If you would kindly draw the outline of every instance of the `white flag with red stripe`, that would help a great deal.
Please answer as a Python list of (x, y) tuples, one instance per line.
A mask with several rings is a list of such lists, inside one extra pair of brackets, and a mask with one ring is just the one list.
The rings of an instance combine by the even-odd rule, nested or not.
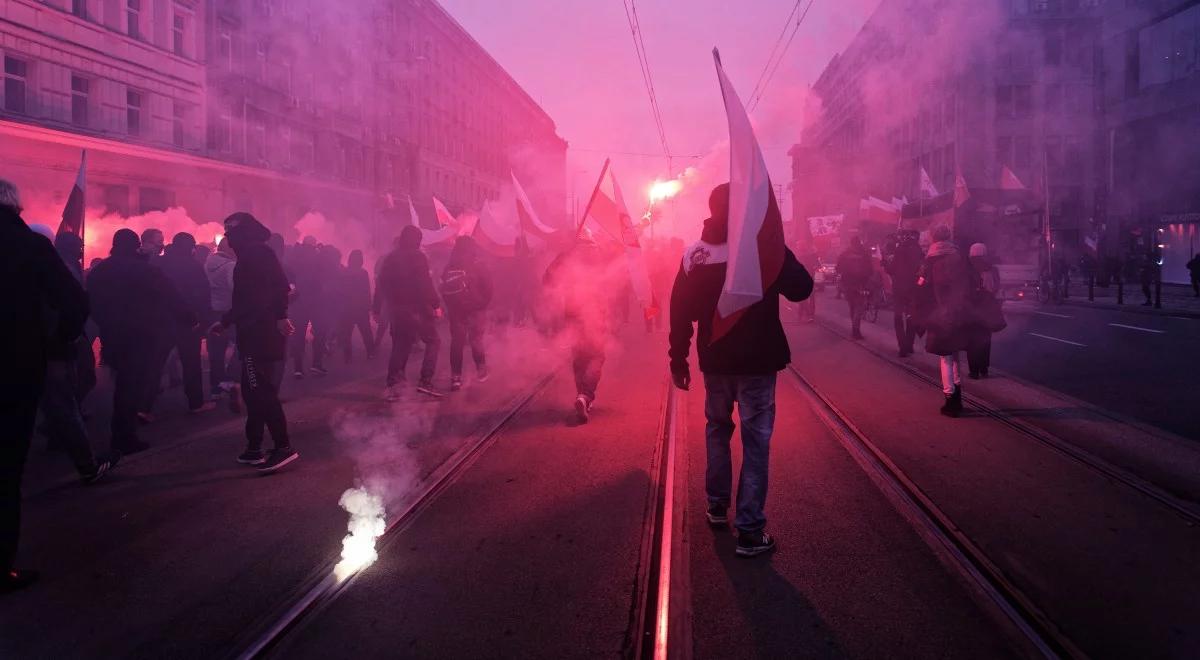
[(763, 299), (765, 290), (775, 282), (782, 268), (785, 252), (782, 218), (774, 196), (765, 161), (744, 106), (723, 69), (718, 51), (714, 48), (713, 55), (729, 125), (730, 173), (730, 193), (728, 219), (728, 236), (729, 258), (725, 280), (715, 314), (711, 342), (716, 342), (734, 326), (746, 308)]
[(625, 253), (633, 291), (643, 309), (651, 307), (653, 303), (649, 276), (637, 231), (633, 224), (618, 183), (611, 168), (609, 172), (613, 189), (615, 204), (619, 212), (620, 232), (620, 240)]
[(86, 150), (81, 155), (81, 162), (76, 181), (70, 193), (63, 211), (61, 221), (56, 235), (67, 233), (75, 234), (82, 242), (84, 238), (85, 226), (86, 159)]
[(454, 239), (458, 236), (458, 224), (452, 213), (447, 209), (441, 201), (433, 196), (432, 200), (436, 216), (440, 226), (439, 230), (423, 230), (422, 246), (428, 246)]

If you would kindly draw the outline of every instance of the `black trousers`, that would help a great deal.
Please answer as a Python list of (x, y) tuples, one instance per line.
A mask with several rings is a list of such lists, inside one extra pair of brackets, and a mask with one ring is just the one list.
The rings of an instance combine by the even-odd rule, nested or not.
[(270, 432), (275, 449), (290, 448), (286, 417), (279, 396), (278, 386), (284, 367), (284, 360), (261, 360), (245, 354), (242, 359), (242, 394), (246, 404), (247, 416), (245, 429), (248, 450), (259, 451), (263, 447), (265, 430)]
[(596, 391), (602, 374), (602, 370), (606, 357), (603, 341), (596, 341), (588, 339), (583, 339), (574, 346), (572, 352), (572, 363), (577, 393), (585, 396), (592, 402), (596, 397)]
[(461, 376), (463, 371), (463, 361), (465, 348), (468, 343), (471, 349), (473, 359), (477, 369), (487, 366), (483, 338), (487, 316), (483, 310), (465, 312), (451, 313), (449, 319), (451, 340), (450, 345), (450, 356), (451, 372), (453, 376)]
[(146, 351), (134, 340), (127, 345), (114, 345), (104, 346), (103, 353), (106, 364), (112, 369), (114, 376), (113, 412), (111, 420), (112, 449), (116, 451), (127, 451), (137, 440), (137, 414), (142, 407), (148, 387), (161, 376), (161, 370), (155, 360), (155, 355)]
[(969, 373), (976, 375), (989, 371), (992, 339), (992, 333), (986, 329), (976, 327), (969, 330), (967, 354)]
[(344, 315), (341, 320), (338, 336), (343, 349), (344, 359), (349, 360), (352, 356), (352, 341), (354, 329), (358, 329), (366, 351), (368, 355), (373, 355), (375, 351), (375, 338), (370, 323), (369, 312), (366, 308), (358, 311)]
[(434, 376), (440, 344), (440, 338), (436, 330), (435, 319), (432, 310), (419, 309), (393, 311), (391, 323), (392, 348), (388, 366), (387, 385), (391, 386), (404, 382), (407, 364), (414, 342), (419, 338), (425, 345), (420, 377), (422, 382), (431, 380)]
[(203, 389), (201, 358), (201, 335), (198, 329), (186, 327), (175, 327), (170, 336), (163, 338), (157, 346), (154, 354), (153, 377), (147, 382), (144, 400), (141, 407), (141, 412), (151, 412), (160, 390), (162, 373), (172, 349), (176, 349), (181, 362), (184, 391), (189, 409), (199, 408), (205, 401)]
[(843, 291), (845, 297), (848, 302), (852, 333), (856, 335), (860, 334), (861, 321), (864, 311), (866, 299), (859, 286), (850, 286)]
[(913, 317), (915, 310), (914, 302), (911, 296), (896, 295), (893, 316), (894, 328), (899, 351), (908, 354), (913, 353), (916, 329)]
[[(5, 400), (0, 409), (0, 432), (3, 436), (0, 440), (0, 570), (7, 574), (13, 567), (19, 539), (21, 511), (21, 481), (33, 434), (38, 406), (38, 397), (36, 393), (31, 396), (28, 391), (20, 392), (18, 386), (1, 388)], [(25, 384), (23, 389), (30, 389), (29, 384)]]

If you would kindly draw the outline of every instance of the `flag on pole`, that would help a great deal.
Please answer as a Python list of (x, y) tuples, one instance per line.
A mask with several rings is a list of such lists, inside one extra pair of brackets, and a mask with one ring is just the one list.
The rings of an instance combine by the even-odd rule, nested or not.
[(515, 193), (515, 205), (520, 227), (523, 233), (531, 234), (542, 239), (555, 239), (558, 233), (555, 229), (545, 225), (541, 222), (528, 197), (523, 187), (513, 172), (510, 171)]
[(959, 207), (966, 203), (970, 198), (970, 193), (961, 171), (957, 171), (955, 179), (955, 186), (953, 200), (953, 204), (955, 208)]
[(415, 208), (411, 195), (410, 195), (408, 199), (409, 213), (410, 223), (412, 226), (420, 228), (419, 217)]
[(919, 185), (922, 196), (930, 198), (937, 197), (939, 193), (933, 183), (926, 169), (922, 166), (919, 171), (920, 179)]
[(494, 218), (490, 208), (490, 201), (485, 201), (470, 235), (479, 247), (486, 252), (498, 257), (515, 257), (515, 245), (511, 242), (505, 244), (494, 239), (488, 232), (487, 227), (493, 225)]
[(785, 252), (782, 217), (775, 199), (764, 159), (746, 110), (723, 69), (718, 51), (714, 48), (713, 56), (729, 126), (730, 172), (730, 190), (728, 226), (729, 259), (724, 283), (715, 313), (711, 342), (717, 342), (734, 326), (746, 308), (763, 299), (765, 290), (775, 282), (782, 268)]
[(611, 168), (609, 173), (614, 195), (615, 205), (619, 212), (620, 232), (620, 241), (624, 250), (633, 290), (643, 310), (650, 308), (653, 304), (649, 275), (637, 231), (624, 201), (622, 192)]
[(1003, 190), (1008, 190), (1012, 191), (1021, 190), (1026, 190), (1026, 186), (1021, 181), (1006, 165), (1002, 167), (999, 186)]
[(440, 228), (436, 230), (423, 230), (422, 246), (430, 246), (452, 240), (458, 236), (458, 228), (454, 217), (439, 199), (432, 197), (435, 212)]
[(597, 190), (588, 214), (584, 219), (585, 224), (589, 222), (594, 226), (602, 230), (602, 235), (616, 242), (622, 242), (622, 224), (621, 215), (624, 211), (616, 202), (601, 190)]
[(75, 234), (83, 243), (85, 232), (85, 203), (86, 181), (86, 151), (82, 151), (81, 162), (75, 183), (69, 195), (63, 211), (61, 221), (56, 235), (61, 235), (65, 233)]

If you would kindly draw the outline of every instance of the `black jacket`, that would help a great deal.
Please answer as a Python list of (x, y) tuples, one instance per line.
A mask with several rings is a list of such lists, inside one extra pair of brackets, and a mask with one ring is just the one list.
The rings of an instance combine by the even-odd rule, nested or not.
[(371, 290), (369, 274), (364, 268), (347, 268), (341, 273), (342, 283), (341, 290), (344, 297), (341, 307), (345, 315), (352, 316), (369, 313), (371, 306)]
[(207, 319), (211, 317), (210, 284), (202, 266), (196, 261), (192, 252), (172, 243), (164, 249), (164, 254), (156, 263), (173, 285), (190, 311), (199, 319)]
[(69, 342), (80, 335), (88, 313), (87, 299), (82, 288), (63, 263), (50, 241), (29, 229), (19, 215), (6, 207), (0, 207), (0, 308), (6, 313), (6, 322), (0, 325), (0, 358), (5, 366), (0, 372), (0, 393), (6, 406), (15, 405), (17, 401), (35, 399), (40, 393), (45, 376), (48, 344)]
[(107, 353), (116, 350), (144, 350), (165, 333), (174, 330), (163, 325), (170, 323), (192, 326), (197, 322), (195, 314), (188, 308), (171, 282), (158, 267), (149, 262), (143, 255), (132, 253), (116, 253), (100, 262), (90, 271), (87, 282), (93, 317), (98, 326), (103, 348)]
[(430, 312), (440, 307), (440, 301), (433, 282), (427, 257), (416, 247), (410, 246), (400, 246), (386, 256), (379, 273), (374, 304), (374, 311), (380, 314), (385, 303), (392, 313), (409, 312), (416, 310)]
[(715, 245), (699, 242), (688, 249), (676, 277), (671, 296), (670, 341), (669, 357), (672, 373), (686, 372), (694, 322), (698, 324), (697, 347), (700, 370), (704, 373), (730, 375), (751, 375), (773, 373), (784, 369), (791, 359), (790, 349), (779, 318), (779, 295), (797, 303), (807, 298), (813, 290), (813, 280), (791, 251), (786, 249), (784, 262), (778, 278), (765, 292), (763, 299), (745, 309), (743, 315), (726, 335), (714, 343), (710, 343), (714, 316), (726, 275), (727, 244)]
[(230, 229), (227, 235), (237, 256), (233, 277), (234, 284), (231, 310), (222, 318), (222, 324), (236, 326), (239, 353), (266, 361), (284, 360), (287, 338), (277, 329), (277, 321), (287, 318), (289, 282), (275, 253), (266, 243), (270, 231), (256, 221), (245, 220), (238, 226)]
[(915, 295), (918, 277), (925, 256), (916, 241), (903, 241), (897, 247), (895, 252), (887, 262), (886, 271), (891, 276), (894, 295), (898, 298), (905, 298)]
[(493, 283), (489, 271), (477, 258), (472, 257), (459, 262), (448, 263), (443, 271), (442, 280), (442, 292), (449, 314), (457, 314), (481, 311), (488, 307), (493, 297)]

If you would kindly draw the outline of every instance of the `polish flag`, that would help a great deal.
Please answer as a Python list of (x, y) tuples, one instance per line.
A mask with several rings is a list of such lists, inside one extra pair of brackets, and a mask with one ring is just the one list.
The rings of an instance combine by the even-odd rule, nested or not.
[(470, 234), (473, 239), (482, 250), (498, 257), (515, 257), (515, 247), (514, 242), (501, 243), (492, 237), (486, 227), (494, 225), (494, 218), (490, 208), (490, 201), (485, 201), (475, 221), (473, 229)]
[(609, 174), (614, 194), (615, 204), (618, 210), (620, 227), (620, 241), (624, 249), (632, 287), (639, 302), (644, 310), (650, 308), (653, 304), (649, 275), (637, 231), (633, 224), (618, 183), (610, 168)]
[(419, 216), (416, 210), (411, 196), (409, 196), (408, 200), (410, 223), (412, 226), (420, 228)]
[(530, 234), (542, 239), (554, 239), (558, 233), (555, 229), (544, 224), (540, 220), (523, 187), (513, 172), (510, 171), (510, 176), (514, 186), (516, 211), (522, 232)]
[(962, 206), (967, 201), (970, 199), (970, 193), (961, 171), (956, 172), (953, 203), (955, 208)]
[(713, 56), (729, 126), (730, 172), (730, 192), (728, 226), (729, 259), (725, 279), (715, 313), (711, 342), (716, 342), (729, 332), (747, 308), (763, 299), (765, 289), (775, 282), (782, 268), (785, 251), (784, 237), (781, 214), (774, 196), (765, 162), (746, 110), (723, 69), (718, 51), (714, 48)]
[(422, 246), (430, 246), (452, 240), (458, 236), (458, 230), (457, 223), (454, 217), (439, 199), (433, 196), (432, 201), (440, 228), (436, 230), (423, 230)]
[(1026, 190), (1026, 187), (1011, 170), (1007, 166), (1003, 166), (1000, 179), (1000, 188), (1003, 190), (1017, 191), (1018, 190)]
[(82, 151), (81, 162), (76, 181), (70, 193), (62, 214), (60, 225), (57, 231), (57, 235), (68, 233), (75, 234), (83, 243), (85, 228), (85, 203), (86, 181), (86, 151)]
[(928, 173), (924, 167), (920, 167), (920, 178), (919, 186), (921, 194), (925, 197), (931, 198), (939, 196), (939, 193), (933, 183)]

